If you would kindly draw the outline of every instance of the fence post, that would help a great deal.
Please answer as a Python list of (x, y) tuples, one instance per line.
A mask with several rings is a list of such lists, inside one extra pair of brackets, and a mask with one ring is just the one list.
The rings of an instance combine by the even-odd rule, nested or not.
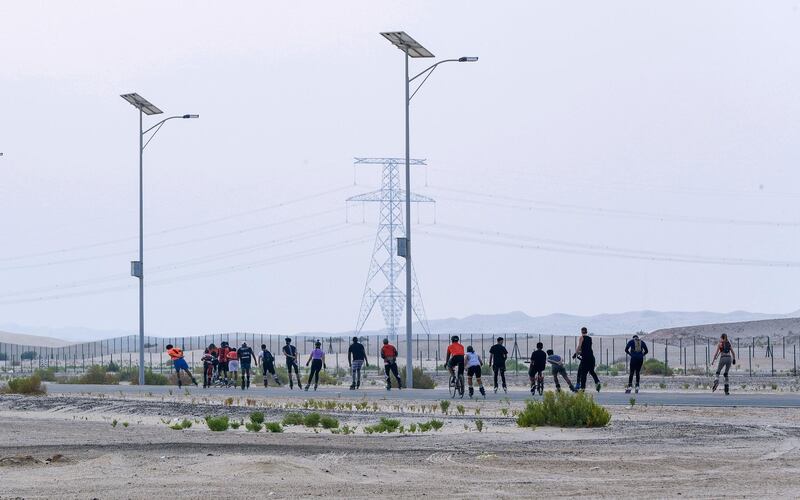
[(749, 376), (751, 377), (753, 376), (752, 369), (752, 354), (754, 347), (754, 345), (750, 345), (752, 346), (748, 346), (748, 358), (749, 372)]
[(797, 348), (797, 344), (795, 343), (793, 347), (793, 348), (794, 367), (793, 372), (795, 377), (799, 376), (798, 375), (797, 370), (797, 352), (796, 354)]
[[(772, 349), (773, 348), (770, 348), (770, 352), (771, 370), (771, 376), (773, 377), (775, 376), (774, 361), (774, 353)], [(767, 337), (768, 339), (768, 345), (770, 345), (769, 337)]]

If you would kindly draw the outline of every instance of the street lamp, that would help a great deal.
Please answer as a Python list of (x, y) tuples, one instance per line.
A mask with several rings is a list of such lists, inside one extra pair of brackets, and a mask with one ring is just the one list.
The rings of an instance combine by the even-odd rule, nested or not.
[[(144, 282), (143, 259), (143, 154), (144, 150), (167, 120), (179, 118), (184, 119), (199, 118), (198, 114), (190, 114), (171, 116), (164, 119), (147, 129), (143, 131), (143, 115), (155, 115), (163, 113), (160, 109), (136, 93), (121, 94), (121, 97), (139, 110), (139, 260), (131, 262), (131, 274), (139, 279), (139, 385), (143, 386), (145, 382), (144, 355)], [(144, 142), (145, 135), (152, 131), (152, 133), (146, 142)]]
[[(405, 54), (405, 188), (405, 217), (406, 235), (402, 245), (404, 251), (402, 255), (406, 258), (406, 338), (407, 342), (406, 361), (406, 388), (413, 388), (412, 310), (413, 312), (412, 297), (411, 221), (410, 147), (410, 135), (409, 114), (410, 102), (435, 69), (441, 64), (449, 62), (477, 62), (479, 57), (462, 57), (455, 59), (447, 59), (435, 63), (413, 77), (409, 78), (409, 58), (431, 58), (435, 56), (405, 32), (398, 32), (385, 32), (379, 33)], [(423, 79), (412, 94), (410, 94), (410, 83), (424, 75)]]

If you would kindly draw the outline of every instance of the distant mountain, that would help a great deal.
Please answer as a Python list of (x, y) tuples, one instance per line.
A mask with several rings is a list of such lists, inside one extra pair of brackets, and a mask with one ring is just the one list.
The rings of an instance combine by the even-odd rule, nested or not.
[(21, 334), (0, 331), (0, 342), (5, 343), (38, 347), (62, 347), (70, 344), (70, 342), (54, 338), (42, 336)]
[(80, 327), (51, 327), (29, 326), (20, 325), (12, 323), (1, 323), (0, 329), (9, 332), (18, 332), (19, 334), (37, 337), (49, 337), (55, 339), (64, 339), (59, 341), (66, 343), (89, 341), (126, 336), (135, 334), (136, 332), (121, 330), (102, 330)]
[(708, 324), (684, 327), (660, 329), (651, 333), (647, 338), (676, 340), (696, 337), (716, 339), (724, 332), (732, 339), (739, 338), (747, 338), (769, 336), (775, 339), (800, 335), (800, 318), (785, 318), (783, 319), (775, 319), (717, 324)]

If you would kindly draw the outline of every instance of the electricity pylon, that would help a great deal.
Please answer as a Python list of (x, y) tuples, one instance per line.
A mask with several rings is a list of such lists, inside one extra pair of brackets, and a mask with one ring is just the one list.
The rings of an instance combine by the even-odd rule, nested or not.
[[(405, 190), (401, 189), (399, 167), (405, 163), (405, 158), (354, 158), (354, 165), (382, 165), (382, 184), (381, 189), (348, 198), (346, 202), (380, 202), (380, 210), (377, 232), (358, 318), (355, 330), (356, 334), (360, 333), (377, 303), (380, 307), (389, 337), (396, 341), (405, 306), (405, 293), (397, 282), (402, 281), (407, 260), (397, 254), (397, 239), (406, 235), (401, 204), (405, 198)], [(430, 332), (414, 268), (412, 263), (412, 306), (415, 317), (426, 333)], [(436, 203), (432, 198), (412, 193), (411, 201), (415, 203)], [(426, 165), (424, 159), (410, 159), (410, 166)]]

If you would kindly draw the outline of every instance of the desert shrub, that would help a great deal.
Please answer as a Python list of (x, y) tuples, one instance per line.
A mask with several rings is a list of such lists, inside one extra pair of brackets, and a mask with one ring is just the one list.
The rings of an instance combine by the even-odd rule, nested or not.
[(35, 374), (40, 377), (41, 381), (56, 382), (56, 371), (54, 367), (49, 367), (47, 368), (39, 368), (34, 371), (34, 375)]
[(482, 419), (476, 419), (475, 423), (476, 427), (476, 429), (481, 433), (484, 427), (484, 423)]
[(218, 432), (227, 430), (230, 426), (229, 417), (225, 415), (213, 417), (211, 416), (206, 416), (205, 419), (207, 425), (210, 430)]
[[(149, 369), (145, 371), (145, 385), (168, 385), (171, 383), (170, 378), (160, 373), (153, 372), (153, 371)], [(134, 369), (130, 373), (126, 375), (131, 385), (138, 385), (138, 370)], [(122, 372), (119, 376), (122, 377)]]
[(364, 431), (369, 434), (374, 433), (384, 433), (382, 432), (391, 433), (397, 431), (400, 427), (400, 421), (396, 419), (391, 419), (382, 417), (378, 423), (373, 425), (364, 427)]
[(38, 375), (34, 374), (29, 377), (25, 377), (13, 378), (8, 381), (6, 387), (3, 387), (1, 392), (9, 394), (41, 395), (46, 394), (46, 387), (41, 384), (41, 379)]
[(435, 419), (433, 419), (428, 422), (433, 429), (438, 431), (438, 430), (442, 428), (444, 424), (443, 422)]
[(564, 392), (558, 393), (546, 392), (542, 401), (528, 401), (524, 410), (518, 415), (517, 424), (521, 427), (532, 427), (545, 425), (563, 427), (601, 427), (607, 425), (611, 417), (608, 411), (594, 401), (592, 397), (584, 393), (572, 394)]
[(232, 421), (229, 423), (229, 427), (233, 429), (238, 429), (243, 423), (243, 421)]
[(307, 427), (317, 427), (320, 423), (322, 418), (320, 414), (315, 412), (313, 412), (305, 415), (303, 420), (303, 424)]
[(320, 424), (323, 428), (328, 429), (333, 429), (339, 427), (339, 422), (336, 418), (326, 415), (320, 419)]
[(246, 424), (245, 422), (245, 427), (248, 431), (253, 432), (258, 432), (262, 429), (262, 425), (261, 423), (251, 422), (247, 422)]
[(291, 413), (287, 413), (282, 420), (283, 425), (304, 425), (304, 416), (300, 413), (293, 412)]
[(341, 383), (340, 379), (335, 375), (324, 370), (320, 371), (319, 378), (319, 383), (323, 385), (340, 385)]
[(465, 414), (465, 407), (462, 405), (460, 404), (456, 406), (456, 409), (458, 414), (463, 415)]
[(443, 401), (440, 401), (439, 405), (443, 414), (447, 414), (450, 405), (450, 401), (446, 400), (441, 400)]
[(260, 412), (252, 412), (249, 416), (251, 422), (258, 424), (263, 424), (265, 418), (264, 413)]
[(109, 372), (119, 372), (120, 368), (118, 364), (112, 361), (106, 366), (106, 371)]
[(187, 419), (183, 419), (182, 421), (174, 424), (170, 426), (171, 429), (176, 430), (182, 430), (190, 428), (192, 426), (192, 422), (191, 421)]
[(673, 372), (672, 368), (667, 367), (664, 362), (657, 360), (653, 358), (649, 358), (643, 363), (642, 372), (646, 375), (661, 375), (672, 376)]
[(34, 351), (25, 351), (20, 354), (20, 360), (32, 360), (37, 359), (37, 353)]
[(274, 433), (278, 433), (283, 432), (283, 428), (280, 422), (266, 422), (264, 425), (267, 431)]
[(107, 373), (105, 367), (98, 365), (91, 365), (83, 375), (77, 378), (77, 380), (72, 379), (69, 381), (73, 383), (86, 384), (111, 385), (115, 385), (119, 383), (119, 377), (115, 374)]
[[(434, 389), (436, 385), (435, 381), (419, 367), (415, 367), (412, 371), (413, 375), (413, 389)], [(406, 369), (404, 366), (400, 373), (401, 378), (404, 382), (406, 379)]]

